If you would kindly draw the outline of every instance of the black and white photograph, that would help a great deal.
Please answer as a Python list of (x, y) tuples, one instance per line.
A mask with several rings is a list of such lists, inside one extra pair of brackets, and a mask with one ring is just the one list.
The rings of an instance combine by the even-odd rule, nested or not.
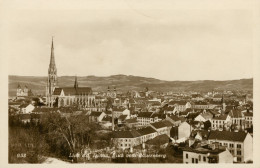
[(48, 164), (63, 165), (100, 164), (104, 166), (114, 164), (181, 164), (220, 164), (254, 166), (258, 162), (256, 153), (257, 135), (256, 116), (258, 112), (255, 103), (259, 103), (255, 93), (260, 91), (255, 83), (258, 78), (254, 75), (259, 62), (257, 39), (257, 18), (260, 14), (256, 0), (164, 0), (109, 0), (3, 0), (0, 4), (0, 42), (1, 76), (6, 76), (6, 80), (1, 80), (1, 88), (5, 88), (1, 100), (1, 121), (4, 128), (1, 132), (6, 151), (1, 151), (7, 166)]

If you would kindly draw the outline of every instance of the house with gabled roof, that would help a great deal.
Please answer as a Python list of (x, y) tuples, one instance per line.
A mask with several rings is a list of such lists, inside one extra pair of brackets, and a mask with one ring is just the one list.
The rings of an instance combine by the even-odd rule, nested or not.
[(230, 115), (228, 114), (224, 114), (217, 117), (213, 118), (212, 118), (211, 122), (211, 126), (213, 130), (226, 128), (226, 129), (230, 128), (231, 124), (232, 124), (232, 120)]
[(104, 117), (106, 114), (103, 112), (99, 112), (93, 111), (89, 114), (88, 118), (89, 116), (89, 122), (101, 122)]
[(217, 148), (213, 149), (202, 146), (203, 147), (198, 147), (194, 148), (190, 147), (185, 147), (183, 150), (183, 163), (190, 164), (196, 164), (201, 163), (199, 164), (214, 163), (233, 163), (233, 158), (231, 154), (228, 150), (221, 148)]
[(157, 114), (153, 112), (140, 112), (137, 117), (137, 120), (140, 126), (149, 125), (151, 123), (152, 123), (156, 122), (160, 120)]
[(113, 113), (115, 118), (117, 118), (122, 115), (125, 115), (130, 116), (130, 110), (122, 106), (118, 107), (113, 107), (112, 110)]
[(176, 137), (180, 140), (181, 139), (184, 141), (189, 138), (189, 137), (191, 133), (194, 128), (187, 122), (184, 122), (180, 124), (178, 128), (178, 137)]
[(248, 111), (250, 110), (245, 110), (247, 111), (243, 112), (245, 123), (245, 128), (252, 128), (253, 124), (253, 112)]
[[(159, 122), (151, 123), (150, 126), (158, 132), (158, 135), (165, 134), (166, 134), (170, 136), (169, 133), (170, 135), (170, 130), (168, 133), (168, 124), (165, 123), (165, 121), (160, 121)], [(170, 122), (168, 121), (166, 121), (166, 122)]]
[(181, 120), (178, 116), (174, 115), (168, 115), (166, 116), (166, 120), (168, 120), (170, 122), (175, 126), (177, 126), (181, 124)]
[(143, 143), (151, 139), (155, 138), (158, 134), (158, 133), (153, 127), (149, 126), (139, 129), (135, 130), (140, 134), (141, 142), (142, 143)]
[(128, 149), (141, 144), (141, 137), (142, 135), (136, 130), (132, 130), (130, 131), (113, 131), (113, 136), (112, 140), (116, 148), (123, 150)]
[(209, 135), (208, 140), (209, 144), (211, 144), (215, 142), (218, 142), (220, 146), (225, 146), (230, 152), (233, 155), (235, 163), (236, 162), (246, 162), (251, 160), (252, 162), (253, 158), (252, 152), (253, 150), (253, 140), (252, 136), (248, 133), (242, 132), (220, 131), (211, 131)]
[(20, 108), (20, 112), (24, 114), (28, 114), (32, 112), (33, 111), (35, 107), (31, 104), (22, 104), (18, 107)]
[(130, 119), (126, 119), (125, 121), (125, 125), (129, 128), (133, 128), (138, 126), (138, 123), (137, 118), (132, 118)]
[(200, 114), (196, 117), (195, 118), (194, 120), (196, 121), (200, 121), (205, 122), (212, 119), (213, 117), (214, 116), (210, 113), (208, 112), (204, 112)]
[(170, 101), (168, 104), (169, 107), (175, 107), (175, 111), (173, 112), (185, 111), (187, 109), (192, 107), (190, 102), (184, 101)]

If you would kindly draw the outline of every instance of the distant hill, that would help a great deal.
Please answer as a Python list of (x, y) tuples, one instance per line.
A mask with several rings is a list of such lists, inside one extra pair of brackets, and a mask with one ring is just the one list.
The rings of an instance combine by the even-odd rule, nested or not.
[[(197, 81), (166, 81), (153, 78), (149, 78), (136, 76), (126, 75), (114, 75), (106, 77), (88, 76), (78, 76), (79, 87), (82, 86), (87, 86), (92, 87), (93, 91), (106, 91), (107, 86), (116, 86), (118, 90), (123, 91), (137, 90), (138, 91), (142, 90), (147, 86), (149, 90), (160, 91), (212, 91), (213, 89), (226, 90), (238, 90), (253, 91), (253, 79), (228, 80), (226, 81), (201, 80)], [(27, 76), (15, 76), (11, 75), (9, 78), (9, 96), (15, 96), (18, 83), (22, 86), (27, 85), (29, 89), (32, 89), (33, 93), (41, 94), (44, 95), (46, 87), (47, 77)], [(62, 76), (58, 78), (58, 86), (62, 87), (63, 86), (69, 87), (69, 86), (73, 87), (75, 78), (74, 76)]]

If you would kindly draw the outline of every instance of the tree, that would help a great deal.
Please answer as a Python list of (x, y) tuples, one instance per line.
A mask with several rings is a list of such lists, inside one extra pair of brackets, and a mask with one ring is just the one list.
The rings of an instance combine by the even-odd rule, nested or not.
[[(51, 113), (46, 116), (44, 120), (45, 126), (47, 126), (50, 137), (54, 138), (55, 139), (61, 139), (65, 140), (66, 143), (71, 155), (73, 156), (80, 152), (85, 148), (90, 146), (92, 140), (96, 135), (96, 131), (99, 127), (97, 124), (93, 123), (89, 123), (88, 120), (87, 116), (83, 115), (74, 116), (68, 117), (61, 117), (59, 113)], [(77, 158), (74, 157), (72, 158), (73, 162), (77, 162)]]

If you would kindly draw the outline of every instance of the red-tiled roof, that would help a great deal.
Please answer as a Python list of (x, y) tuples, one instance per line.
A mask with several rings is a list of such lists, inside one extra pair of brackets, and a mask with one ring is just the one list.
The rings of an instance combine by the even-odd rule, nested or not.
[(165, 124), (163, 125), (166, 125), (167, 127), (171, 127), (175, 124), (172, 124), (170, 121), (166, 120), (161, 121)]
[(225, 115), (221, 115), (217, 117), (213, 118), (213, 120), (226, 120), (228, 115), (226, 113)]
[(245, 140), (247, 133), (243, 132), (239, 132), (223, 131), (211, 131), (209, 135), (209, 140), (221, 140), (234, 141), (243, 142)]
[(138, 117), (148, 118), (152, 118), (152, 114), (154, 113), (150, 112), (140, 112), (138, 115)]
[(157, 131), (153, 129), (153, 128), (149, 126), (141, 129), (139, 129), (137, 131), (138, 133), (143, 136), (143, 135), (147, 135), (153, 133), (155, 133)]
[(124, 121), (127, 123), (136, 123), (137, 122), (137, 118), (131, 118), (133, 119), (128, 119)]
[(163, 135), (159, 135), (153, 139), (150, 140), (146, 142), (147, 144), (152, 145), (162, 145), (168, 143), (169, 143), (169, 137), (165, 134), (161, 134)]
[(133, 131), (114, 131), (113, 133), (113, 137), (116, 138), (133, 138), (141, 136), (140, 135), (140, 133), (135, 130), (131, 130)]
[(99, 117), (103, 112), (98, 112), (92, 111), (90, 115), (91, 116)]
[(179, 117), (175, 115), (172, 115), (167, 117), (171, 118), (173, 121), (180, 121), (180, 118)]
[(205, 113), (200, 114), (204, 119), (208, 120), (213, 118), (213, 115), (211, 113), (207, 112)]
[(160, 121), (159, 122), (151, 123), (151, 125), (157, 129), (165, 127), (167, 127), (167, 126), (164, 122)]

